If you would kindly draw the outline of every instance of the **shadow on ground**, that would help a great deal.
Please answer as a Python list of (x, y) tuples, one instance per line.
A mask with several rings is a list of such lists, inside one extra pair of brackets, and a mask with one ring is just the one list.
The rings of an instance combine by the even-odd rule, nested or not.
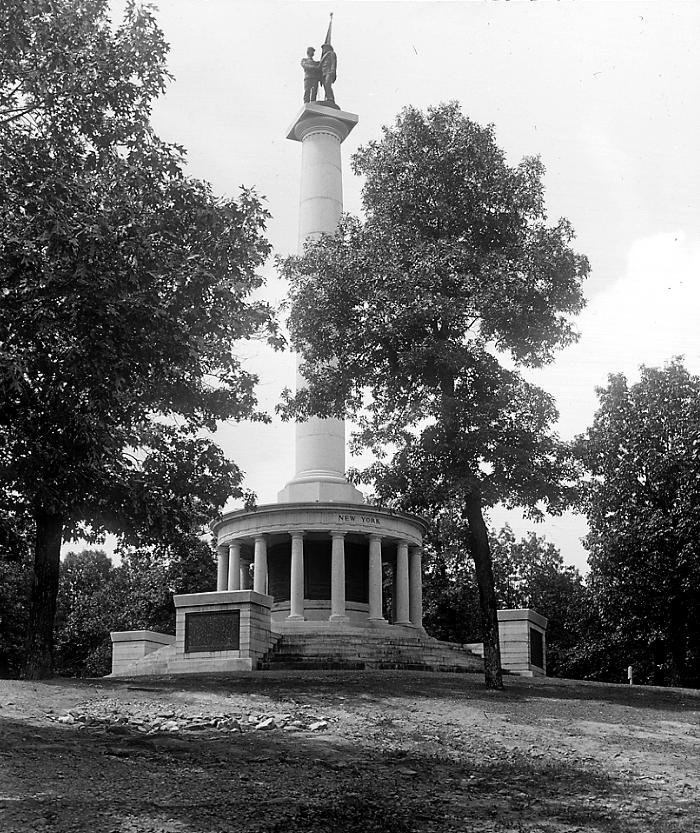
[(640, 830), (638, 821), (611, 807), (620, 801), (624, 787), (592, 767), (553, 765), (514, 753), (498, 762), (460, 759), (453, 749), (444, 755), (389, 752), (370, 746), (329, 743), (323, 736), (286, 732), (223, 735), (143, 735), (122, 726), (118, 732), (69, 727), (39, 727), (5, 719), (0, 720), (0, 827), (4, 833), (181, 833), (228, 833), (233, 831), (313, 833), (407, 833), (411, 831), (592, 829), (623, 833)]

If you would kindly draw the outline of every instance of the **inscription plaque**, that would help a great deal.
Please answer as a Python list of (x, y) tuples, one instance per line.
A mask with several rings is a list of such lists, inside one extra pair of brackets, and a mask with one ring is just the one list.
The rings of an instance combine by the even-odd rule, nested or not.
[(543, 636), (541, 632), (533, 628), (530, 628), (530, 660), (531, 664), (538, 668), (544, 669), (544, 653)]
[(331, 544), (330, 540), (315, 541), (311, 540), (304, 545), (304, 572), (305, 598), (311, 600), (330, 600), (331, 586)]
[(240, 644), (240, 610), (223, 610), (211, 612), (194, 612), (185, 614), (185, 653), (232, 650), (239, 650)]
[(368, 549), (367, 545), (350, 542), (346, 542), (345, 549), (345, 570), (346, 584), (345, 588), (346, 602), (368, 603)]
[(291, 547), (290, 542), (268, 548), (268, 594), (273, 596), (274, 602), (286, 601), (290, 600), (290, 581)]

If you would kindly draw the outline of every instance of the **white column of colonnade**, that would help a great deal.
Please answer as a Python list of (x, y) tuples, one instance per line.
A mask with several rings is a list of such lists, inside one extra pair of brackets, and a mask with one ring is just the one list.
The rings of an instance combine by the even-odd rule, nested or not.
[(422, 559), (420, 547), (414, 546), (409, 549), (409, 617), (411, 624), (418, 628), (422, 628), (423, 624), (422, 593)]
[(291, 552), (290, 575), (290, 613), (288, 618), (295, 620), (304, 620), (304, 548), (303, 532), (291, 532)]
[(235, 541), (230, 544), (217, 547), (217, 592), (232, 590), (250, 590), (249, 563), (241, 558), (241, 546), (240, 542)]
[(255, 537), (254, 550), (254, 576), (253, 574), (254, 583), (253, 590), (258, 593), (263, 594), (267, 594), (267, 537), (264, 535), (259, 535)]
[(399, 541), (397, 548), (396, 574), (395, 590), (396, 588), (395, 613), (395, 624), (410, 624), (409, 613), (409, 578), (408, 555), (408, 544), (403, 541)]
[(228, 552), (228, 590), (237, 590), (241, 589), (241, 561), (240, 559), (241, 547), (239, 542), (234, 542), (229, 545)]
[(331, 621), (342, 622), (347, 621), (346, 610), (345, 583), (345, 533), (333, 531), (331, 535), (332, 542), (331, 587)]
[(369, 574), (368, 579), (369, 589), (369, 611), (368, 616), (369, 620), (378, 621), (385, 621), (383, 614), (382, 591), (383, 575), (382, 568), (381, 537), (377, 535), (369, 535)]
[[(422, 628), (422, 577), (421, 548), (399, 540), (397, 547), (394, 580), (394, 623)], [(248, 566), (242, 559), (240, 541), (217, 547), (217, 591), (250, 589)], [(331, 533), (331, 608), (330, 621), (347, 622), (345, 587), (345, 532), (335, 531)], [(304, 620), (304, 535), (303, 531), (290, 532), (291, 540), (290, 584), (290, 620)], [(383, 609), (381, 535), (370, 535), (368, 566), (368, 620), (384, 622)], [(254, 590), (263, 594), (267, 592), (267, 536), (259, 535), (255, 537), (254, 556)]]
[(217, 591), (223, 591), (227, 590), (228, 578), (228, 568), (229, 554), (228, 547), (224, 545), (217, 547)]

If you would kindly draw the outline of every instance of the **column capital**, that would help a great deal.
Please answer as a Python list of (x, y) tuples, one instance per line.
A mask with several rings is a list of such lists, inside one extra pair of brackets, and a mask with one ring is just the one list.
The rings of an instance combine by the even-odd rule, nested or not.
[(383, 540), (383, 536), (377, 533), (369, 533), (368, 538), (368, 539), (371, 543), (373, 541), (377, 541), (381, 542)]
[(347, 533), (347, 532), (342, 530), (332, 529), (330, 531), (331, 538), (343, 538), (343, 540)]
[(288, 533), (292, 539), (303, 539), (306, 533), (306, 530), (293, 530), (288, 532)]
[(331, 132), (341, 143), (358, 122), (358, 116), (342, 110), (328, 107), (319, 102), (305, 103), (287, 132), (287, 138), (296, 141), (302, 141), (309, 133), (318, 132)]
[(269, 536), (268, 533), (257, 533), (254, 535), (254, 539), (256, 542), (261, 540), (266, 542)]

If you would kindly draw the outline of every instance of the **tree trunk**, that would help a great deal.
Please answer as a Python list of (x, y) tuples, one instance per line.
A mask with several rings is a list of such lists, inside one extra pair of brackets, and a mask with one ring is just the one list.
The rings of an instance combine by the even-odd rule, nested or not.
[[(485, 685), (491, 689), (503, 689), (496, 601), (492, 563), (487, 530), (483, 517), (480, 492), (474, 482), (471, 493), (466, 497), (464, 511), (470, 532), (470, 549), (474, 562), (479, 594), (484, 650)], [(450, 447), (458, 447), (457, 439), (459, 435), (459, 406), (455, 398), (455, 386), (453, 372), (443, 369), (440, 377), (442, 418), (446, 443)]]
[(60, 552), (63, 528), (63, 520), (60, 516), (41, 511), (35, 515), (36, 531), (33, 583), (30, 604), (26, 648), (24, 677), (28, 679), (42, 679), (52, 676), (54, 624), (59, 577)]
[(465, 501), (466, 518), (468, 522), (471, 536), (471, 552), (474, 562), (479, 594), (483, 636), (485, 680), (486, 687), (492, 689), (503, 689), (497, 610), (491, 554), (486, 525), (483, 518), (480, 496), (476, 491)]

